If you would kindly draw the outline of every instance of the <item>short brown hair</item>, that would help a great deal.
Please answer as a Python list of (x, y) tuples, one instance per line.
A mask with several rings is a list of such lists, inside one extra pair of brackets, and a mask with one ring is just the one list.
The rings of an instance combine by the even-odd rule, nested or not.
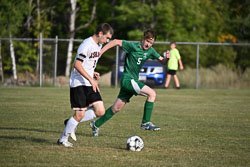
[(170, 45), (175, 44), (177, 43), (175, 41), (171, 41), (170, 44)]
[(109, 32), (112, 36), (114, 32), (112, 26), (111, 28), (110, 24), (106, 23), (103, 23), (101, 24), (97, 27), (95, 35), (96, 34), (97, 35), (100, 33), (98, 32), (103, 32), (103, 34), (107, 34)]
[(144, 33), (144, 37), (143, 35), (144, 39), (152, 39), (156, 40), (156, 34), (153, 29), (148, 29), (150, 30), (146, 30)]

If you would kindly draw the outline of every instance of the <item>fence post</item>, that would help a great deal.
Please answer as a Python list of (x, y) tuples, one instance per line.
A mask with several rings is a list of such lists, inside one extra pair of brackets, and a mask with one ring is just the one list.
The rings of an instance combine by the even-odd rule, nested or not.
[(57, 62), (58, 48), (58, 36), (56, 36), (55, 41), (55, 53), (54, 57), (55, 55), (54, 60), (54, 83), (53, 81), (54, 86), (56, 86), (56, 82), (57, 72)]
[(40, 87), (42, 87), (42, 65), (43, 59), (42, 61), (43, 53), (43, 42), (42, 44), (43, 40), (42, 33), (40, 33), (40, 40), (39, 38), (40, 42)]
[(201, 45), (197, 44), (197, 49), (196, 62), (196, 89), (198, 89), (199, 85), (199, 46)]
[(115, 75), (115, 87), (119, 86), (118, 85), (118, 71), (119, 57), (119, 46), (116, 46), (116, 65), (115, 72), (116, 70)]
[(0, 74), (2, 82), (4, 82), (4, 78), (3, 69), (2, 62), (1, 49), (1, 39), (0, 42)]

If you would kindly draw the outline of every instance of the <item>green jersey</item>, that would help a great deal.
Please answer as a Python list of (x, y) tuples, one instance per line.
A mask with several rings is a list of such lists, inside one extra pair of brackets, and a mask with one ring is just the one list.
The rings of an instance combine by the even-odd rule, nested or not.
[(178, 70), (178, 59), (180, 59), (181, 58), (179, 52), (176, 48), (172, 49), (170, 51), (170, 58), (168, 62), (168, 69), (173, 70)]
[(142, 66), (147, 59), (158, 59), (160, 56), (155, 50), (153, 47), (151, 47), (147, 50), (143, 50), (141, 47), (141, 42), (137, 43), (134, 43), (123, 40), (122, 43), (122, 47), (127, 54), (125, 61), (124, 69), (123, 78), (126, 78), (138, 80), (140, 70)]

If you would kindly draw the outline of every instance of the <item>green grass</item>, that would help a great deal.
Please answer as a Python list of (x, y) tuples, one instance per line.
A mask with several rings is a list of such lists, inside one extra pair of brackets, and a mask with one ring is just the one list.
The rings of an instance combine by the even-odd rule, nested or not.
[[(166, 90), (156, 89), (157, 97), (152, 117), (152, 122), (161, 127), (161, 131), (156, 132), (144, 131), (139, 128), (142, 116), (145, 98), (137, 96), (132, 98), (130, 103), (126, 105), (122, 111), (116, 115), (100, 129), (100, 136), (96, 138), (91, 137), (91, 130), (88, 123), (83, 123), (78, 126), (77, 133), (78, 141), (73, 143), (75, 148), (66, 148), (56, 145), (56, 141), (61, 135), (64, 128), (63, 121), (74, 113), (70, 108), (68, 88), (8, 88), (0, 87), (0, 166), (112, 166), (116, 167), (125, 166), (206, 166), (211, 167), (250, 166), (250, 89), (244, 89), (198, 90), (190, 89), (175, 90), (171, 89)], [(133, 135), (137, 135), (143, 138), (145, 145), (144, 149), (140, 152), (132, 152), (125, 150), (125, 146), (127, 138)], [(102, 88), (102, 96), (105, 103), (105, 107), (109, 107), (114, 101), (120, 89), (106, 88)]]

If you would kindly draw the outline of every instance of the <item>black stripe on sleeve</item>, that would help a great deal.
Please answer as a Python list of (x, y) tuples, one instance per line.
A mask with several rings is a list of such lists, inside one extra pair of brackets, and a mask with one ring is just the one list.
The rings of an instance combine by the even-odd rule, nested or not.
[(83, 62), (83, 60), (79, 58), (76, 58), (76, 60), (78, 60), (82, 62)]
[(86, 55), (80, 53), (77, 57), (78, 60), (83, 61), (86, 57)]

